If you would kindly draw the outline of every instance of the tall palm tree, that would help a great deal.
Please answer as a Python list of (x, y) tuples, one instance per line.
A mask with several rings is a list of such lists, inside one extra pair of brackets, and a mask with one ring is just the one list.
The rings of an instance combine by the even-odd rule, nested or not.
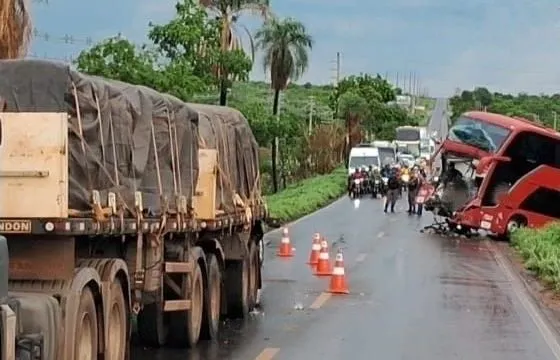
[(12, 59), (21, 58), (26, 56), (32, 32), (32, 26), (29, 13), (29, 9), (26, 0), (0, 0), (0, 59)]
[[(250, 32), (246, 27), (238, 21), (241, 16), (247, 14), (255, 15), (265, 20), (271, 16), (270, 7), (270, 0), (199, 0), (200, 4), (219, 20), (221, 27), (220, 45), (222, 53), (234, 50), (243, 50), (242, 38), (246, 37), (249, 42), (251, 59), (254, 63), (255, 51), (254, 42)], [(216, 67), (216, 74), (220, 81), (220, 105), (224, 106), (227, 102), (228, 79), (229, 75), (224, 67)]]
[[(270, 71), (271, 86), (274, 91), (273, 110), (274, 117), (278, 114), (279, 96), (281, 91), (285, 90), (289, 81), (295, 81), (299, 79), (307, 69), (309, 64), (309, 52), (312, 48), (313, 44), (312, 36), (308, 34), (304, 25), (300, 22), (292, 18), (288, 18), (281, 20), (273, 18), (264, 24), (262, 28), (258, 30), (255, 36), (257, 48), (263, 51), (263, 63), (265, 71)], [(278, 191), (277, 162), (277, 139), (275, 139), (272, 149), (272, 176), (274, 193)]]

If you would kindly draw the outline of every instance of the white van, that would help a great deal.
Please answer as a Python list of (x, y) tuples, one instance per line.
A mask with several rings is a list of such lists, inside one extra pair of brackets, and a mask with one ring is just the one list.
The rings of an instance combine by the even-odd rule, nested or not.
[(381, 167), (381, 164), (379, 156), (379, 150), (375, 147), (356, 147), (351, 149), (349, 157), (348, 174), (350, 175), (354, 172), (356, 168), (363, 168), (361, 167), (369, 168), (370, 165), (379, 168)]

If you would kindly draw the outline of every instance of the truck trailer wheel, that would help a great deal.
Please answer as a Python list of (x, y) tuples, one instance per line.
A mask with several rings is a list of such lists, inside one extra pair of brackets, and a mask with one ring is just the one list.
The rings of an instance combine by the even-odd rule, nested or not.
[(226, 287), (227, 309), (228, 317), (233, 318), (243, 318), (249, 313), (249, 290), (250, 264), (249, 257), (245, 256), (243, 260), (230, 261), (226, 263)]
[(196, 261), (192, 274), (184, 276), (189, 280), (183, 282), (183, 290), (186, 297), (191, 299), (191, 309), (171, 314), (170, 319), (170, 330), (168, 340), (171, 346), (182, 347), (194, 347), (198, 342), (201, 332), (203, 314), (204, 300), (204, 285), (202, 272), (199, 263)]
[(87, 360), (96, 360), (98, 355), (98, 326), (97, 313), (94, 298), (91, 291), (87, 286), (81, 291), (80, 301), (76, 318), (75, 328), (76, 340), (74, 359)]
[(206, 255), (207, 263), (208, 284), (204, 299), (204, 310), (202, 332), (202, 338), (206, 340), (216, 339), (218, 337), (221, 309), (222, 274), (216, 255), (210, 253)]
[(129, 315), (127, 309), (126, 303), (121, 283), (118, 279), (116, 279), (111, 285), (110, 294), (110, 298), (107, 303), (109, 304), (107, 323), (108, 321), (108, 344), (109, 354), (105, 354), (107, 360), (121, 360), (125, 359), (128, 337), (127, 320)]

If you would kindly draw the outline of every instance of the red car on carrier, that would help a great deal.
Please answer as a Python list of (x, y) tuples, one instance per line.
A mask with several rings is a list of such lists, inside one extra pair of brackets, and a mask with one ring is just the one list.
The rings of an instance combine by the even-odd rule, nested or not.
[(450, 220), (452, 224), (460, 225), (462, 229), (483, 229), (499, 235), (507, 235), (521, 226), (538, 227), (560, 218), (560, 151), (560, 133), (525, 119), (483, 112), (468, 112), (460, 116), (450, 129), (447, 137), (440, 145), (436, 153), (441, 153), (444, 159), (449, 156), (473, 159), (476, 164), (477, 190), (475, 196), (455, 212)]

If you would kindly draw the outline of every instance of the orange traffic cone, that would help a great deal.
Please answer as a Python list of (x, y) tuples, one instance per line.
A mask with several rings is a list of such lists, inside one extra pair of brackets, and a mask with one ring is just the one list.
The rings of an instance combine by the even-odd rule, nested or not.
[(349, 294), (348, 286), (346, 281), (344, 264), (343, 255), (340, 249), (337, 254), (328, 292), (335, 294)]
[(329, 259), (329, 255), (328, 244), (326, 240), (321, 240), (321, 250), (318, 261), (315, 271), (314, 275), (319, 276), (328, 276), (332, 275), (332, 269), (331, 264)]
[(293, 251), (290, 240), (288, 230), (287, 228), (284, 228), (280, 246), (278, 250), (277, 256), (282, 257), (292, 257), (294, 256)]
[(321, 240), (320, 235), (319, 233), (315, 233), (313, 239), (312, 247), (309, 258), (307, 264), (312, 265), (317, 265), (318, 261), (319, 261), (319, 257), (321, 250)]

